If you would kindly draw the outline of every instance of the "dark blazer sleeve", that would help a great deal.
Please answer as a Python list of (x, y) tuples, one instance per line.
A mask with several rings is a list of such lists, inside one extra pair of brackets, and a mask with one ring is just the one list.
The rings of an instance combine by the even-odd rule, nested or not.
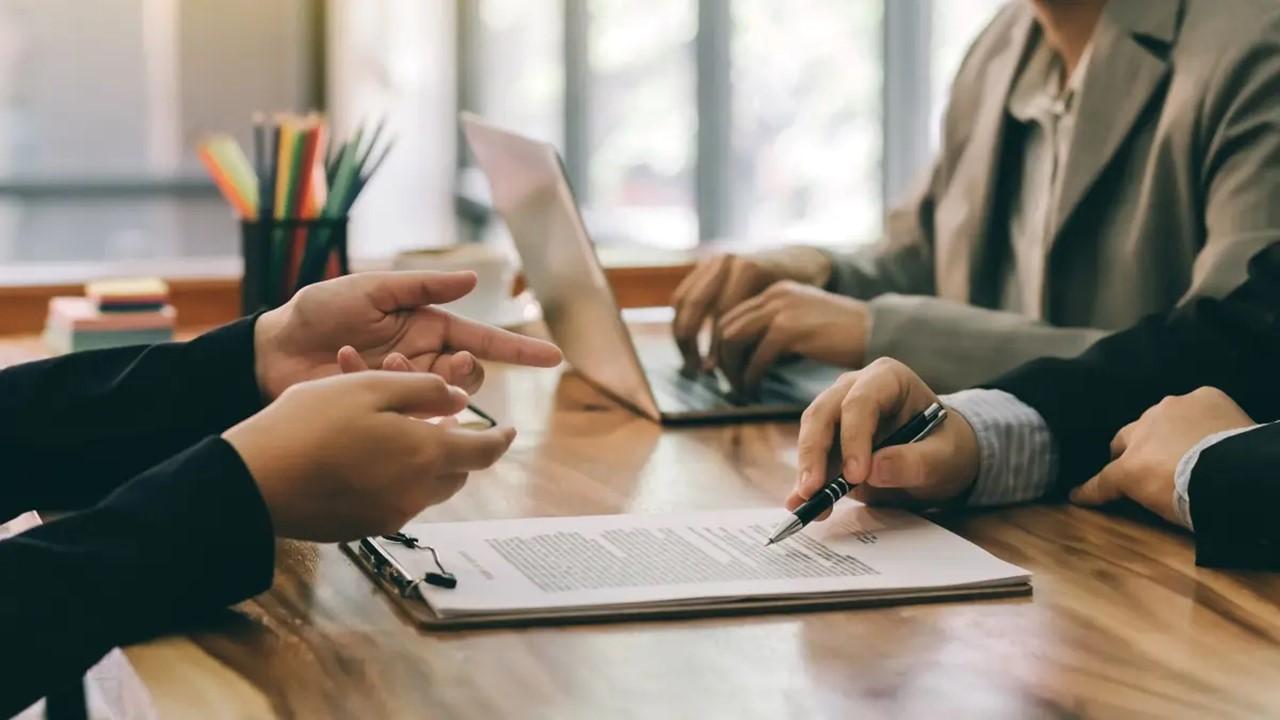
[(86, 352), (0, 370), (0, 495), (0, 522), (30, 509), (70, 509), (92, 505), (129, 478), (188, 447), (207, 435), (217, 434), (262, 408), (254, 370), (253, 329), (255, 318), (246, 318), (187, 342)]
[(14, 367), (0, 373), (0, 522), (27, 510), (73, 509), (77, 512), (0, 543), (0, 650), (8, 661), (0, 679), (0, 717), (8, 717), (54, 688), (81, 674), (111, 648), (169, 629), (262, 591), (271, 584), (274, 544), (269, 515), (253, 480), (237, 453), (217, 435), (262, 406), (254, 370), (252, 317), (187, 342), (90, 352)]
[(0, 647), (6, 660), (0, 683), (0, 717), (8, 717), (85, 672), (111, 648), (178, 627), (266, 589), (272, 580), (274, 541), (268, 511), (249, 472), (234, 449), (219, 437), (209, 437), (128, 481), (91, 508), (38, 527), (0, 543)]
[[(1054, 493), (1059, 496), (1091, 477), (1109, 461), (1109, 443), (1116, 432), (1166, 396), (1184, 394), (1202, 386), (1214, 386), (1225, 392), (1259, 423), (1274, 420), (1280, 407), (1280, 243), (1259, 252), (1249, 263), (1249, 280), (1224, 299), (1198, 299), (1185, 304), (1167, 316), (1150, 316), (1134, 327), (1101, 340), (1076, 359), (1041, 359), (1020, 367), (987, 385), (1011, 393), (1038, 411), (1050, 427), (1061, 457)], [(1216, 525), (1201, 526), (1194, 513), (1231, 513), (1261, 499), (1235, 494), (1199, 495), (1192, 489), (1190, 500), (1200, 546), (1214, 546)]]
[(1216, 442), (1201, 453), (1192, 471), (1189, 489), (1192, 519), (1197, 535), (1197, 560), (1202, 565), (1243, 569), (1280, 570), (1280, 524), (1275, 521), (1276, 508), (1280, 508), (1280, 425), (1272, 424)]

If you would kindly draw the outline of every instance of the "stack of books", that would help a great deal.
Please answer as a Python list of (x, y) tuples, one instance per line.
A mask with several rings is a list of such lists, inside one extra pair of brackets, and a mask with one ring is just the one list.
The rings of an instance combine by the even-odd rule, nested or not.
[(168, 286), (158, 279), (100, 281), (87, 284), (85, 297), (64, 296), (51, 298), (46, 322), (45, 341), (52, 352), (64, 353), (121, 346), (165, 342), (173, 339), (177, 311), (168, 303)]

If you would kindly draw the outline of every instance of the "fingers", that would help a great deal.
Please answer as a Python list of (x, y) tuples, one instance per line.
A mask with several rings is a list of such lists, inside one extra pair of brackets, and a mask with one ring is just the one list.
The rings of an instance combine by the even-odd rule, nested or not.
[(805, 411), (802, 416), (798, 442), (798, 456), (799, 476), (793, 493), (802, 499), (808, 499), (828, 481), (828, 456), (833, 445), (836, 427), (840, 420), (840, 404), (849, 383), (843, 380), (818, 396)]
[(342, 374), (361, 372), (369, 369), (368, 365), (356, 350), (351, 345), (341, 347), (337, 354), (337, 363)]
[(870, 469), (872, 444), (883, 419), (895, 417), (901, 413), (907, 395), (904, 384), (894, 364), (877, 362), (857, 374), (854, 382), (841, 401), (840, 418), (840, 443), (843, 475), (850, 484), (859, 484), (865, 481)]
[(438, 375), (404, 372), (370, 371), (353, 376), (378, 410), (417, 416), (450, 415), (458, 413), (466, 407), (469, 397), (462, 389), (451, 386)]
[(1121, 428), (1113, 438), (1110, 444), (1111, 459), (1114, 460), (1121, 456), (1129, 446), (1132, 435), (1139, 421), (1135, 421)]
[(492, 428), (484, 430), (472, 430), (453, 427), (438, 427), (440, 440), (443, 444), (444, 464), (451, 471), (466, 472), (488, 468), (496, 462), (509, 448), (517, 434), (513, 428)]
[(751, 355), (742, 379), (743, 389), (752, 393), (760, 384), (768, 370), (775, 364), (780, 357), (790, 349), (792, 337), (785, 324), (778, 322), (776, 320), (771, 324)]
[(720, 342), (717, 346), (715, 360), (730, 381), (736, 391), (740, 391), (747, 387), (744, 378), (748, 352), (761, 336), (767, 332), (774, 314), (774, 307), (764, 301), (762, 295), (742, 302), (722, 318), (721, 323)]
[[(397, 372), (410, 372), (414, 369), (411, 363), (403, 354), (397, 352), (390, 354), (384, 358), (382, 365), (382, 369), (386, 371)], [(435, 373), (442, 376), (445, 380), (451, 384), (457, 385), (457, 383), (453, 383), (450, 378), (442, 373)]]
[(485, 372), (483, 366), (470, 352), (462, 351), (457, 353), (448, 353), (439, 355), (434, 358), (428, 371), (441, 375), (451, 384), (461, 388), (470, 394), (474, 394), (482, 387), (485, 377)]
[(448, 348), (454, 352), (466, 351), (480, 359), (528, 366), (549, 368), (559, 365), (563, 358), (559, 349), (549, 342), (521, 335), (463, 318), (439, 309), (433, 309), (428, 312), (441, 314), (447, 320), (446, 341)]
[(754, 271), (747, 264), (733, 257), (729, 263), (721, 285), (711, 307), (712, 324), (709, 351), (703, 367), (708, 370), (713, 369), (719, 356), (719, 348), (722, 341), (721, 333), (723, 317), (752, 295), (751, 283), (747, 280), (747, 273)]
[(428, 305), (447, 303), (461, 298), (473, 290), (477, 282), (476, 274), (470, 272), (401, 271), (366, 272), (353, 275), (359, 291), (365, 294), (377, 310), (385, 314), (412, 309)]
[(722, 280), (732, 259), (726, 255), (721, 255), (697, 266), (677, 288), (673, 301), (675, 312), (672, 327), (677, 344), (683, 357), (686, 371), (694, 371), (700, 368), (702, 363), (698, 345), (698, 335), (721, 288)]
[(1114, 461), (1102, 469), (1099, 473), (1085, 483), (1073, 490), (1070, 494), (1070, 500), (1075, 503), (1086, 506), (1097, 506), (1120, 499), (1125, 496), (1122, 470), (1119, 461)]

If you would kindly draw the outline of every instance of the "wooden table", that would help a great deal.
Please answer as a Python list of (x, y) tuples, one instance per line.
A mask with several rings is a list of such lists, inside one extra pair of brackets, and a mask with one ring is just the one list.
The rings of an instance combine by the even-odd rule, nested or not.
[[(414, 629), (336, 547), (281, 542), (274, 588), (203, 631), (129, 648), (127, 653), (152, 692), (160, 717), (440, 718), (1065, 717), (1091, 716), (1280, 717), (1280, 576), (1197, 569), (1191, 537), (1147, 522), (1063, 506), (1038, 506), (950, 517), (942, 522), (997, 555), (1035, 573), (1032, 598), (692, 621), (433, 633)], [(521, 432), (511, 452), (494, 470), (475, 474), (462, 494), (422, 516), (440, 520), (765, 506), (779, 503), (794, 477), (795, 425), (782, 423), (665, 430), (623, 411), (572, 374), (494, 367), (476, 402)]]

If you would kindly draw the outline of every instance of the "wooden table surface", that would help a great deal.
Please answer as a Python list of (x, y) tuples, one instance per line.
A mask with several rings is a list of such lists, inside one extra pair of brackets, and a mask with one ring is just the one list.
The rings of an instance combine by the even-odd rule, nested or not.
[[(1280, 717), (1280, 576), (1196, 569), (1191, 537), (1146, 521), (1063, 506), (1034, 506), (944, 518), (942, 524), (1034, 574), (1034, 595), (1027, 598), (687, 621), (430, 633), (411, 626), (336, 547), (281, 542), (274, 588), (200, 632), (128, 648), (128, 655), (152, 692), (159, 717), (444, 718), (1118, 717)], [(476, 474), (456, 498), (423, 514), (423, 520), (468, 519), (772, 506), (782, 499), (794, 476), (795, 425), (784, 422), (664, 430), (624, 411), (570, 373), (493, 367), (477, 403), (521, 432), (509, 455), (490, 471)]]

